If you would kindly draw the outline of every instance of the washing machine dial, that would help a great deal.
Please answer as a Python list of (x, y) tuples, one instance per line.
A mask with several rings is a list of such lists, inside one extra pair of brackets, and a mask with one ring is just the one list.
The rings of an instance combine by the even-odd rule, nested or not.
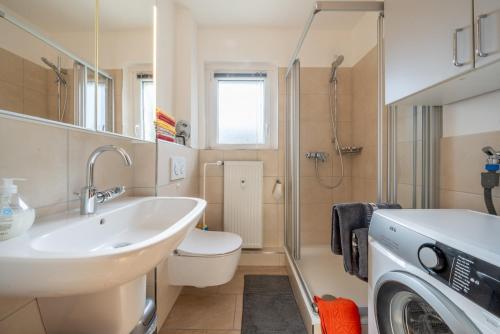
[(430, 244), (424, 244), (419, 248), (418, 253), (418, 258), (422, 266), (428, 270), (431, 270), (437, 272), (442, 271), (446, 266), (446, 258), (443, 252), (439, 248), (434, 245)]

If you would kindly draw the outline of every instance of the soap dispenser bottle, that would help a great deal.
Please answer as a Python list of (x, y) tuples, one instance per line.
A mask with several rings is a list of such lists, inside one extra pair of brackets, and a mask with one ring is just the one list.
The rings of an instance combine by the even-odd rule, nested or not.
[(18, 187), (14, 183), (14, 181), (23, 181), (26, 179), (14, 178), (3, 178), (0, 187), (0, 240), (6, 240), (20, 235), (29, 229), (32, 225), (35, 219), (35, 210), (29, 207), (23, 199), (18, 195)]

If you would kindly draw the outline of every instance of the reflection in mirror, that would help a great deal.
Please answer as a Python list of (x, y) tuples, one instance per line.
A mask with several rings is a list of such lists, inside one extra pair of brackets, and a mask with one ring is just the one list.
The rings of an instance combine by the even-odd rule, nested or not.
[(88, 91), (95, 91), (93, 84), (93, 57), (95, 45), (94, 36), (94, 27), (95, 11), (93, 1), (35, 0), (0, 0), (0, 10), (2, 14), (0, 20), (0, 109), (7, 111), (85, 127), (94, 129), (95, 99)]
[(99, 103), (97, 117), (97, 130), (102, 131), (109, 131), (146, 140), (154, 140), (154, 131), (155, 87), (153, 79), (153, 58), (154, 0), (109, 0), (100, 2), (99, 15), (99, 80), (98, 85)]

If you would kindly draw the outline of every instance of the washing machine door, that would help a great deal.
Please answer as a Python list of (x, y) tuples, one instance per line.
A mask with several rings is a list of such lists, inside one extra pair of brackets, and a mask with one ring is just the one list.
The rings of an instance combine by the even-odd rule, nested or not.
[(381, 277), (376, 285), (374, 302), (377, 323), (379, 334), (475, 334), (480, 332), (463, 311), (455, 305), (441, 292), (425, 281), (411, 274), (403, 272), (389, 272)]

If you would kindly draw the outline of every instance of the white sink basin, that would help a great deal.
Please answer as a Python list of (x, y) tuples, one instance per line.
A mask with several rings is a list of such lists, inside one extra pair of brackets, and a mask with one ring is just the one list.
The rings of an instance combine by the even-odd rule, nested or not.
[(147, 273), (172, 252), (196, 224), (204, 211), (206, 204), (204, 200), (192, 198), (147, 197), (145, 198), (128, 198), (100, 206), (97, 214), (90, 216), (80, 216), (78, 211), (50, 217), (37, 221), (26, 234), (0, 243), (0, 296), (59, 297), (80, 294), (88, 294), (125, 284)]

